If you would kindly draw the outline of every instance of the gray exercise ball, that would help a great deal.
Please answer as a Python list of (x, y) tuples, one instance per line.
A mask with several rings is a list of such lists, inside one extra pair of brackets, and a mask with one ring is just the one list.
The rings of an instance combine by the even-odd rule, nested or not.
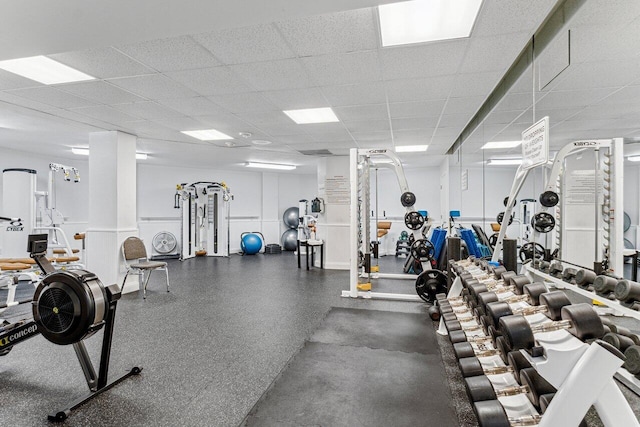
[(298, 234), (296, 229), (288, 229), (282, 234), (281, 241), (282, 246), (284, 250), (289, 251), (293, 251), (297, 249), (297, 234)]
[(285, 225), (291, 229), (298, 227), (299, 217), (299, 207), (291, 207), (286, 209), (283, 215), (283, 221)]

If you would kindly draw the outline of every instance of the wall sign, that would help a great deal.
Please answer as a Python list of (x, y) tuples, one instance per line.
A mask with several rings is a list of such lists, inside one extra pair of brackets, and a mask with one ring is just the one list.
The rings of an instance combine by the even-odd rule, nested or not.
[(340, 175), (325, 178), (325, 190), (326, 202), (327, 204), (348, 205), (350, 204), (350, 183), (348, 177)]
[(522, 169), (527, 170), (544, 164), (548, 162), (549, 152), (549, 117), (546, 116), (535, 124), (522, 132)]

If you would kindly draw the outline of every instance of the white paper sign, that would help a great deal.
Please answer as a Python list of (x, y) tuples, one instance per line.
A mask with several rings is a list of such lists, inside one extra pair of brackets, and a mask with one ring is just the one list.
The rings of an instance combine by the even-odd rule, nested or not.
[(527, 170), (544, 164), (548, 161), (549, 151), (549, 117), (546, 116), (535, 124), (522, 132), (522, 169)]

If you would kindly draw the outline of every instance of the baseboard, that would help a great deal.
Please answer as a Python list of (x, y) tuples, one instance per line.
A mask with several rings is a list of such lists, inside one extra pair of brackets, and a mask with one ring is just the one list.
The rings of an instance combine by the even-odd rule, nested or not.
[[(325, 265), (324, 267), (325, 269), (338, 270), (349, 270), (350, 268), (350, 263), (348, 262), (329, 262), (325, 261)], [(317, 261), (317, 262), (319, 266), (319, 262)]]

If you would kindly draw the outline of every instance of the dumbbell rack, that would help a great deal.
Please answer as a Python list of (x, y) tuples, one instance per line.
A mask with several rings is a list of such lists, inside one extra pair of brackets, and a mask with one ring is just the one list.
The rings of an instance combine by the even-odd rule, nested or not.
[[(628, 403), (613, 378), (622, 365), (624, 361), (610, 349), (606, 343), (586, 344), (565, 330), (536, 333), (536, 342), (544, 349), (545, 357), (532, 357), (528, 352), (522, 352), (534, 368), (550, 383), (557, 388), (557, 392), (539, 422), (538, 426), (564, 426), (579, 425), (589, 408), (593, 405), (596, 409), (605, 426), (640, 426)], [(509, 417), (522, 417), (539, 414), (524, 395), (501, 397), (499, 400)], [(513, 374), (502, 374), (491, 378), (493, 385), (499, 388), (517, 384)], [(463, 287), (460, 277), (456, 277), (447, 296), (448, 300), (461, 294)], [(551, 322), (544, 314), (533, 314), (526, 317), (531, 326)], [(503, 360), (496, 356), (482, 360), (483, 367), (504, 366)], [(555, 284), (560, 284), (557, 279), (534, 270), (537, 276)], [(442, 319), (438, 333), (447, 334), (446, 328)], [(478, 325), (475, 319), (461, 325), (465, 327)], [(483, 335), (480, 329), (477, 335)]]
[[(543, 280), (548, 287), (552, 287), (557, 289), (568, 290), (591, 299), (606, 307), (611, 315), (616, 316), (623, 316), (635, 318), (640, 320), (640, 312), (623, 306), (616, 300), (611, 300), (593, 292), (568, 283), (560, 279), (536, 269), (529, 263), (524, 265), (521, 272), (529, 277), (533, 280)], [(621, 382), (636, 394), (640, 396), (640, 380), (623, 368), (615, 374), (615, 378)]]

